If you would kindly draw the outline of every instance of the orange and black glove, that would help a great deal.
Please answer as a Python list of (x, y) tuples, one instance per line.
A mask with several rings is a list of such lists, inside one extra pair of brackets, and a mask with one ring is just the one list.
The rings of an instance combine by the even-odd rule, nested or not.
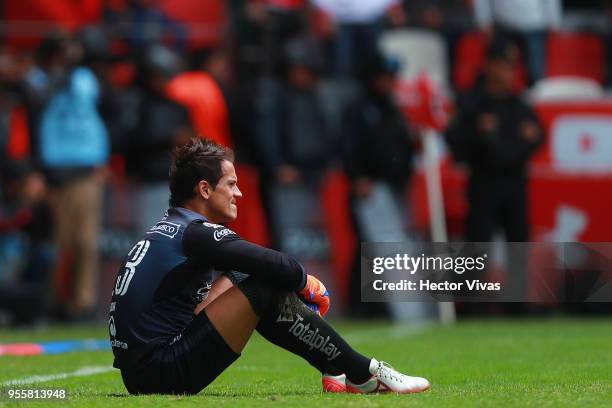
[(329, 293), (321, 281), (320, 281), (315, 277), (311, 275), (307, 275), (307, 280), (304, 288), (298, 292), (298, 296), (303, 300), (306, 305), (321, 316), (325, 315), (329, 309), (330, 305), (330, 300)]

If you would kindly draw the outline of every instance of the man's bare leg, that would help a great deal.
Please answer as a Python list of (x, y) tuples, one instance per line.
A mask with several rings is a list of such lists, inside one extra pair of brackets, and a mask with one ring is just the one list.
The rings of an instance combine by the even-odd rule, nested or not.
[(243, 350), (256, 327), (259, 321), (259, 317), (255, 313), (249, 301), (241, 291), (237, 287), (233, 287), (231, 283), (227, 278), (223, 278), (232, 286), (228, 289), (223, 289), (228, 285), (223, 280), (219, 282), (219, 285), (213, 299), (205, 304), (201, 309), (199, 304), (195, 312), (199, 313), (203, 309), (210, 321), (228, 345), (234, 352), (239, 353)]

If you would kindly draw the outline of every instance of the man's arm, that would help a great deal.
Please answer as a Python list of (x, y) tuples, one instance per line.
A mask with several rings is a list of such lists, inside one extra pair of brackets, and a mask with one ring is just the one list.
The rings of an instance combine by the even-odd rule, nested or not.
[(474, 150), (477, 149), (478, 139), (476, 136), (475, 121), (475, 117), (474, 98), (469, 95), (460, 95), (456, 104), (457, 108), (450, 120), (449, 126), (445, 134), (445, 139), (450, 149), (455, 161), (467, 164), (471, 164), (474, 154)]
[(488, 160), (494, 168), (505, 168), (509, 169), (524, 165), (541, 145), (544, 139), (542, 128), (534, 112), (527, 106), (522, 103), (515, 118), (516, 122), (516, 134), (511, 137), (504, 137), (500, 134), (501, 130), (498, 130), (489, 135), (484, 135), (485, 147)]
[(303, 289), (306, 283), (306, 274), (302, 266), (293, 258), (283, 253), (254, 244), (243, 239), (228, 228), (220, 225), (199, 221), (194, 221), (187, 228), (183, 236), (183, 250), (188, 257), (203, 258), (210, 262), (219, 270), (237, 270), (264, 279), (274, 285), (288, 290), (297, 291)]

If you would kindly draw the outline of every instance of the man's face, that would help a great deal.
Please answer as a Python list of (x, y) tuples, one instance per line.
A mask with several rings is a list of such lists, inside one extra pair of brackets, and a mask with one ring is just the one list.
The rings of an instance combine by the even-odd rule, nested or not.
[(233, 221), (237, 218), (237, 212), (236, 199), (243, 196), (237, 186), (237, 178), (234, 166), (230, 161), (224, 160), (221, 165), (222, 175), (214, 189), (210, 191), (208, 202), (209, 218), (211, 222), (222, 224)]
[(514, 68), (512, 63), (501, 59), (494, 60), (490, 60), (487, 64), (486, 71), (487, 81), (488, 81), (496, 85), (496, 87), (507, 92), (511, 91), (514, 81)]

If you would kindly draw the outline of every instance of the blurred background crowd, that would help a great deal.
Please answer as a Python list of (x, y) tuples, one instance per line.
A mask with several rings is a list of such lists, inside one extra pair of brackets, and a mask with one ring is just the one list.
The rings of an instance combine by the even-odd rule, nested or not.
[(171, 150), (197, 134), (235, 149), (239, 183), (244, 195), (234, 229), (247, 239), (292, 253), (332, 288), (336, 311), (362, 316), (395, 313), (386, 305), (360, 303), (359, 242), (434, 240), (429, 226), (433, 222), (424, 165), (423, 134), (435, 132), (434, 161), (439, 170), (445, 239), (464, 241), (610, 241), (612, 226), (608, 203), (612, 202), (612, 105), (607, 87), (612, 84), (612, 2), (603, 0), (173, 0), (0, 0), (0, 323), (27, 323), (42, 319), (85, 320), (103, 316), (117, 269), (133, 241), (164, 215), (168, 198), (167, 178)]

